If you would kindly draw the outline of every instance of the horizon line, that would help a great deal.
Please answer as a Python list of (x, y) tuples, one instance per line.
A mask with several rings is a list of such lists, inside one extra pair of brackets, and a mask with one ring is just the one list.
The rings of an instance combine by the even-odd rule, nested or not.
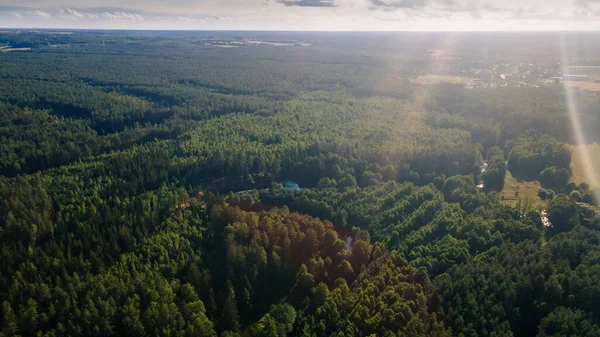
[(304, 29), (292, 30), (286, 29), (282, 30), (272, 29), (144, 29), (122, 28), (59, 28), (37, 27), (0, 27), (0, 30), (31, 30), (54, 31), (123, 31), (158, 32), (291, 32), (324, 33), (560, 33), (571, 32), (586, 33), (600, 33), (600, 29), (596, 30), (563, 29), (557, 30), (548, 29), (532, 30), (316, 30)]

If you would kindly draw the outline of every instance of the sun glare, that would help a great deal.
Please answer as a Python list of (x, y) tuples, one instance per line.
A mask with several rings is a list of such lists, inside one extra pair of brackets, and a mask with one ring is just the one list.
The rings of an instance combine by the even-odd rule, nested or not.
[[(599, 181), (594, 169), (594, 165), (590, 154), (586, 146), (582, 146), (588, 144), (587, 138), (583, 129), (579, 113), (577, 101), (575, 97), (575, 88), (569, 86), (566, 81), (563, 81), (567, 102), (571, 127), (574, 135), (574, 140), (578, 146), (574, 147), (574, 151), (578, 151), (580, 156), (583, 160), (583, 164), (585, 177), (591, 186), (600, 186)], [(563, 74), (568, 74), (570, 65), (569, 64), (570, 57), (574, 56), (569, 54), (569, 49), (566, 45), (564, 34), (560, 34), (561, 63)], [(600, 196), (597, 193), (593, 194), (597, 201), (600, 201)]]

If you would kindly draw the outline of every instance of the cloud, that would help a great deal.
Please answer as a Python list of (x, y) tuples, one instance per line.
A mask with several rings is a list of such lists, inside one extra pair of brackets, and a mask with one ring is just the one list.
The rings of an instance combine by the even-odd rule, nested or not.
[(437, 0), (434, 4), (439, 6), (441, 9), (446, 10), (452, 12), (467, 12), (480, 9), (483, 5), (475, 1), (461, 0)]
[(311, 7), (337, 7), (337, 6), (333, 0), (276, 0), (276, 2), (282, 4), (286, 6)]
[(188, 17), (180, 16), (176, 18), (178, 19), (177, 20), (190, 23), (193, 22), (197, 21), (196, 20)]
[[(370, 10), (378, 10), (388, 12), (394, 12), (403, 13), (409, 18), (417, 18), (441, 20), (501, 20), (505, 21), (528, 20), (550, 20), (557, 19), (566, 20), (582, 16), (571, 13), (569, 6), (555, 3), (554, 5), (543, 7), (528, 7), (526, 0), (499, 2), (494, 2), (490, 0), (368, 0), (371, 4)], [(593, 1), (600, 4), (600, 0), (584, 0), (587, 1)], [(393, 20), (398, 20), (398, 16), (390, 18)], [(401, 17), (400, 20), (406, 19)]]
[(469, 16), (474, 19), (476, 20), (480, 20), (484, 18), (483, 17), (480, 11), (470, 11), (472, 12), (468, 12)]
[(233, 18), (228, 16), (214, 15), (210, 17), (212, 18), (211, 19), (215, 20), (220, 21), (232, 20)]
[(37, 11), (29, 12), (36, 17), (45, 19), (49, 19), (51, 16), (50, 14), (39, 10), (35, 10)]
[[(97, 27), (110, 28), (121, 27), (147, 29), (170, 28), (183, 29), (203, 25), (212, 29), (303, 29), (366, 30), (438, 29), (470, 29), (474, 27), (485, 30), (522, 27), (528, 29), (523, 20), (536, 22), (534, 29), (562, 27), (586, 27), (584, 23), (589, 22), (590, 29), (600, 29), (600, 0), (219, 0), (203, 1), (210, 4), (191, 5), (192, 0), (174, 0), (168, 4), (155, 0), (107, 0), (100, 3), (106, 6), (94, 7), (99, 3), (91, 0), (0, 0), (0, 26), (4, 20), (18, 26), (32, 26)], [(335, 16), (326, 15), (335, 8)], [(429, 27), (423, 22), (432, 22)]]
[(578, 0), (574, 2), (577, 6), (582, 7), (588, 8), (595, 4), (600, 4), (600, 0)]
[(387, 10), (404, 9), (417, 10), (421, 11), (428, 10), (437, 12), (440, 16), (444, 12), (450, 13), (461, 12), (470, 13), (479, 10), (482, 5), (478, 1), (472, 0), (369, 0), (372, 6), (371, 9), (383, 9)]
[(111, 13), (107, 12), (103, 12), (100, 16), (105, 19), (107, 19), (113, 21), (143, 21), (144, 19), (143, 17), (139, 15), (134, 13), (118, 12)]
[(75, 10), (69, 9), (71, 8), (67, 8), (60, 11), (62, 17), (70, 19), (75, 19), (75, 20), (84, 18), (85, 17), (82, 13)]
[(382, 8), (391, 9), (408, 9), (425, 8), (426, 4), (425, 0), (395, 0), (391, 1), (387, 0), (370, 0), (372, 5), (373, 5), (372, 9)]

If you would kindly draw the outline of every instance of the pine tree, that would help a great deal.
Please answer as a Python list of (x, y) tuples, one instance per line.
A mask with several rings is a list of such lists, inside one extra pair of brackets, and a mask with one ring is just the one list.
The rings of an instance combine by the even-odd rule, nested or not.
[(17, 317), (11, 306), (9, 302), (5, 301), (2, 304), (2, 317), (3, 315), (2, 324), (2, 334), (6, 336), (13, 336), (18, 334), (19, 330), (18, 328)]
[(229, 281), (228, 283), (228, 293), (223, 305), (221, 319), (221, 330), (227, 330), (239, 332), (240, 328), (239, 319), (238, 309), (236, 304), (235, 293), (233, 287)]

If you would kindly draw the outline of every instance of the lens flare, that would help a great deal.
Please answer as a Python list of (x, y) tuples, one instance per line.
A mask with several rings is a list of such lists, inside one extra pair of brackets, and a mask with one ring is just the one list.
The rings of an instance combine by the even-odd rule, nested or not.
[[(424, 69), (423, 76), (434, 75), (444, 76), (448, 74), (448, 60), (453, 53), (456, 45), (456, 34), (452, 32), (447, 32), (439, 35), (438, 38), (434, 45), (429, 45), (429, 58)], [(414, 93), (415, 107), (418, 112), (423, 112), (424, 108), (424, 102), (430, 93), (425, 87), (428, 85), (424, 84), (418, 86)]]
[[(577, 102), (575, 98), (574, 89), (568, 85), (566, 81), (562, 81), (566, 92), (567, 105), (569, 113), (570, 123), (576, 144), (575, 151), (578, 151), (580, 156), (583, 160), (584, 172), (586, 180), (591, 187), (600, 187), (599, 181), (596, 175), (593, 162), (587, 147), (588, 143), (585, 136), (580, 118)], [(560, 36), (561, 65), (563, 69), (563, 74), (568, 74), (569, 66), (569, 62), (568, 47), (566, 46), (564, 32)], [(600, 196), (596, 192), (594, 196), (597, 202), (600, 202)]]

